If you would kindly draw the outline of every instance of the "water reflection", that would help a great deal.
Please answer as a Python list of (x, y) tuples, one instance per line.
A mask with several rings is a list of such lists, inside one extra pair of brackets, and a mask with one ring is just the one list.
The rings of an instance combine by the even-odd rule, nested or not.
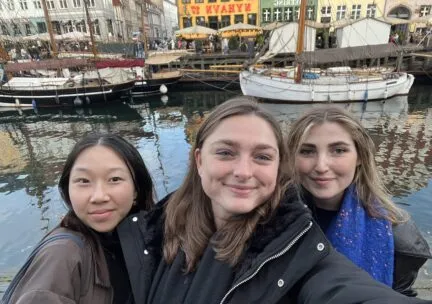
[[(195, 92), (173, 92), (163, 97), (158, 96), (136, 98), (127, 103), (94, 108), (58, 110), (45, 109), (18, 111), (14, 109), (0, 109), (0, 201), (2, 205), (0, 213), (0, 276), (5, 273), (13, 273), (26, 257), (32, 247), (47, 230), (54, 227), (65, 211), (55, 186), (65, 158), (76, 141), (89, 132), (112, 132), (122, 135), (137, 147), (145, 160), (155, 181), (159, 198), (176, 189), (180, 183), (187, 168), (190, 146), (201, 123), (212, 109), (233, 95), (229, 93), (213, 91)], [(417, 86), (410, 97), (397, 97), (381, 102), (338, 104), (355, 114), (370, 132), (377, 146), (377, 161), (386, 183), (398, 203), (404, 204), (416, 220), (424, 234), (428, 234), (432, 229), (429, 219), (432, 214), (428, 205), (432, 192), (431, 178), (432, 174), (432, 97), (427, 88)], [(292, 121), (314, 105), (262, 104), (276, 116), (285, 132), (289, 130)]]

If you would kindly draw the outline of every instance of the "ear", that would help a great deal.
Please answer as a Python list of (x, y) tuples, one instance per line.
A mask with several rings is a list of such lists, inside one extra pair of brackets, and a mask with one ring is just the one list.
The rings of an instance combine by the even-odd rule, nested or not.
[(194, 156), (197, 168), (198, 173), (201, 177), (202, 160), (201, 152), (199, 148), (196, 148), (194, 152)]

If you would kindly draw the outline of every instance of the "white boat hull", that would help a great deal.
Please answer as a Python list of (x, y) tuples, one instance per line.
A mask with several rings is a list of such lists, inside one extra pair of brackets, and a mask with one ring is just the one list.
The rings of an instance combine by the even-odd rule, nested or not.
[(240, 74), (240, 84), (243, 94), (260, 98), (289, 102), (333, 102), (374, 100), (385, 99), (399, 95), (407, 95), (414, 81), (414, 76), (406, 73), (394, 73), (387, 79), (378, 79), (354, 81), (349, 81), (347, 77), (339, 77), (323, 76), (318, 79), (310, 80), (303, 79), (302, 83), (298, 84), (291, 78), (268, 76), (243, 70)]

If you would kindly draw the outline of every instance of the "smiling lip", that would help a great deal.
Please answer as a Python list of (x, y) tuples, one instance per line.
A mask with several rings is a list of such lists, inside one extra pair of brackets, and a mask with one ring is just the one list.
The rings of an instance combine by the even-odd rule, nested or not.
[(108, 219), (111, 215), (113, 211), (114, 210), (106, 209), (102, 209), (104, 210), (99, 210), (93, 211), (89, 213), (90, 217), (94, 219), (92, 220), (99, 221), (104, 221)]
[(313, 181), (319, 185), (325, 185), (327, 184), (333, 180), (333, 178), (312, 178)]
[(255, 187), (247, 186), (237, 185), (233, 185), (227, 184), (226, 186), (230, 188), (232, 192), (233, 192), (239, 195), (246, 195), (248, 194), (255, 189)]

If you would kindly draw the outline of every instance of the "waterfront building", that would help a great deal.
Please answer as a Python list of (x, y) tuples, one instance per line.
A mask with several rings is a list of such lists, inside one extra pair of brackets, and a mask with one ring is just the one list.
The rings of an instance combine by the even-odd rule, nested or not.
[(388, 0), (385, 2), (385, 6), (384, 10), (385, 16), (390, 17), (404, 19), (410, 21), (410, 25), (405, 24), (396, 26), (392, 29), (403, 33), (407, 34), (410, 32), (416, 34), (424, 34), (427, 30), (427, 24), (430, 18), (432, 18), (432, 0), (414, 0), (410, 1), (402, 0)]
[(339, 0), (318, 0), (318, 12), (316, 21), (324, 24), (327, 23), (332, 23), (337, 21), (346, 19), (349, 20), (353, 20), (360, 19), (365, 17), (374, 18), (382, 17), (383, 16), (385, 0), (355, 0), (351, 1)]
[(144, 15), (144, 19), (148, 41), (151, 45), (154, 41), (158, 43), (166, 38), (167, 34), (166, 31), (166, 27), (164, 23), (164, 19), (163, 0), (141, 0), (145, 2), (146, 10), (146, 14)]
[(206, 26), (217, 30), (217, 29), (241, 22), (253, 25), (259, 25), (259, 1), (251, 0), (177, 0), (179, 20), (179, 25), (180, 29), (186, 28), (191, 26), (198, 25)]
[[(299, 14), (300, 0), (261, 0), (261, 6), (260, 10), (261, 16), (261, 24), (263, 25), (274, 22), (292, 22), (298, 20)], [(316, 20), (317, 12), (317, 6), (318, 0), (308, 0), (306, 11), (306, 20)]]
[(175, 38), (174, 36), (174, 32), (179, 29), (178, 24), (178, 9), (175, 0), (165, 0), (163, 1), (164, 23), (166, 27), (166, 35), (168, 39)]
[[(104, 40), (110, 40), (122, 31), (120, 27), (116, 26), (116, 16), (112, 2), (92, 0), (64, 0), (58, 1), (50, 0), (46, 2), (55, 34), (62, 34), (74, 31), (87, 32), (89, 27), (84, 11), (84, 1), (87, 1), (93, 29), (95, 34)], [(0, 2), (0, 34), (17, 37), (30, 35), (47, 32), (47, 28), (41, 1), (39, 0), (32, 1), (28, 0), (10, 0)]]

